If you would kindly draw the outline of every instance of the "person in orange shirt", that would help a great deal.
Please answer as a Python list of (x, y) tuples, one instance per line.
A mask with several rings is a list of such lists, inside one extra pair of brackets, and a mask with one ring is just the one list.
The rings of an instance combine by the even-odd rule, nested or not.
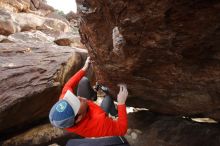
[[(91, 87), (88, 79), (84, 76), (89, 67), (91, 63), (90, 58), (88, 57), (82, 69), (79, 70), (76, 74), (72, 76), (69, 80), (64, 86), (58, 102), (54, 104), (49, 113), (49, 117), (51, 124), (57, 127), (66, 129), (67, 131), (75, 133), (83, 137), (93, 137), (116, 136), (122, 136), (126, 134), (128, 124), (127, 123), (127, 118), (126, 107), (125, 103), (128, 95), (127, 87), (123, 84), (119, 85), (120, 90), (117, 96), (117, 102), (118, 102), (117, 106), (118, 112), (115, 108), (112, 97), (106, 95), (101, 104), (101, 107), (95, 104), (91, 99), (96, 96), (96, 92)], [(117, 115), (118, 117), (117, 119), (113, 119), (108, 116), (109, 113), (113, 115)], [(77, 96), (73, 93), (74, 89), (78, 84)]]

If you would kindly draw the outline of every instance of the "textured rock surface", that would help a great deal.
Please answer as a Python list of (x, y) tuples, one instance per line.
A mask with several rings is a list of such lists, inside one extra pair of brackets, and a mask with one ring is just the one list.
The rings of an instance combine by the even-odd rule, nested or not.
[(7, 37), (8, 40), (12, 42), (21, 43), (38, 43), (36, 42), (43, 43), (41, 42), (49, 43), (53, 43), (53, 42), (55, 38), (51, 37), (40, 31), (35, 31), (35, 30), (33, 31), (19, 32), (11, 35)]
[(193, 122), (188, 119), (183, 119), (179, 117), (163, 116), (154, 114), (150, 112), (146, 111), (142, 111), (130, 114), (128, 117), (129, 119), (129, 128), (126, 138), (132, 146), (220, 146), (220, 128), (218, 124), (197, 123)]
[(58, 47), (60, 46), (44, 43), (36, 43), (32, 42), (31, 44), (27, 43), (0, 43), (0, 72), (1, 70), (0, 79), (0, 135), (14, 131), (23, 125), (27, 125), (32, 123), (32, 122), (48, 116), (49, 110), (55, 101), (57, 100), (61, 90), (62, 86), (67, 79), (79, 69), (81, 68), (87, 56), (87, 52), (84, 50), (75, 49), (70, 47)]
[(1, 0), (0, 3), (0, 8), (6, 9), (11, 11), (16, 12), (27, 11), (29, 8), (30, 4), (30, 0)]
[(70, 28), (70, 26), (66, 23), (58, 19), (51, 18), (39, 16), (34, 14), (28, 13), (15, 13), (7, 11), (5, 11), (2, 9), (0, 9), (0, 16), (1, 14), (0, 23), (0, 34), (7, 35), (22, 31), (35, 30), (50, 30), (57, 31), (68, 32)]
[(43, 11), (41, 10), (51, 12), (55, 10), (50, 6), (46, 4), (44, 0), (0, 0), (0, 8), (2, 8), (8, 10), (12, 12), (30, 12), (31, 10), (36, 11), (38, 10)]
[(78, 33), (69, 32), (67, 33), (63, 33), (58, 36), (55, 40), (54, 42), (58, 45), (63, 46), (71, 46), (71, 44), (76, 47), (79, 46), (77, 47), (83, 48), (81, 43), (80, 42), (80, 38)]
[[(66, 13), (66, 19), (70, 22), (71, 26), (76, 27), (77, 26), (78, 26), (78, 17), (79, 19), (78, 13), (75, 13), (71, 11), (71, 13), (70, 11), (67, 15)], [(77, 28), (78, 28), (78, 27), (77, 27)]]
[(55, 11), (55, 12), (50, 13), (47, 15), (46, 16), (46, 17), (58, 19), (68, 24), (69, 24), (69, 22), (66, 18), (64, 14), (60, 14), (60, 12), (59, 11)]
[(155, 1), (147, 0), (138, 0), (134, 1), (124, 0), (111, 1), (85, 0), (77, 0), (80, 17), (80, 29), (82, 41), (88, 49), (91, 56), (96, 62), (96, 75), (99, 81), (111, 87), (116, 94), (116, 83), (124, 82), (128, 85), (131, 95), (136, 98), (131, 98), (131, 104), (139, 106), (144, 106), (156, 112), (180, 115), (191, 115), (200, 114), (213, 117), (220, 120), (219, 114), (220, 110), (220, 45), (219, 41), (220, 35), (220, 1), (216, 0), (206, 1), (208, 0), (178, 0), (180, 1), (164, 0)]
[[(66, 32), (69, 31), (69, 25), (64, 22), (58, 19), (56, 19), (44, 17), (39, 16), (34, 14), (28, 13), (16, 13), (17, 14), (14, 14), (15, 20), (20, 26), (22, 31), (23, 30), (36, 29), (41, 30), (53, 30)], [(29, 21), (30, 20), (32, 21)]]
[(8, 38), (6, 36), (0, 35), (0, 42), (4, 41), (4, 40)]
[(80, 136), (77, 136), (71, 133), (68, 133), (65, 131), (51, 126), (51, 124), (46, 124), (39, 126), (25, 132), (21, 134), (3, 142), (2, 141), (2, 146), (25, 146), (30, 145), (28, 146), (39, 145), (45, 146), (55, 142), (59, 144), (60, 145), (65, 145), (67, 140), (73, 138), (77, 138)]
[(30, 6), (31, 10), (40, 10), (43, 11), (41, 10), (48, 11), (54, 11), (54, 8), (46, 4), (45, 0), (31, 0)]
[(12, 17), (11, 13), (2, 9), (0, 9), (0, 34), (4, 35), (8, 35), (13, 33), (21, 31), (21, 29), (19, 25), (19, 24), (16, 23), (13, 16)]

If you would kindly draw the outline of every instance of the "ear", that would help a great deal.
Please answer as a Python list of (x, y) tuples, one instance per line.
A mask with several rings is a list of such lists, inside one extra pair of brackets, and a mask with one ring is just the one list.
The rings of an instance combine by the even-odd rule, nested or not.
[(78, 119), (74, 122), (76, 123), (80, 122), (82, 118), (82, 115), (80, 115), (76, 118)]

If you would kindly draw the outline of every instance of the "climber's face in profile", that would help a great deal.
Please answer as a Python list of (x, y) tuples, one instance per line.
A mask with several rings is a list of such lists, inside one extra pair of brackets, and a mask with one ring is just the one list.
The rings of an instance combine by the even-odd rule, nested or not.
[(78, 123), (79, 122), (85, 117), (88, 110), (88, 106), (87, 99), (82, 97), (78, 96), (78, 98), (80, 101), (80, 106), (79, 110), (75, 119), (75, 123)]

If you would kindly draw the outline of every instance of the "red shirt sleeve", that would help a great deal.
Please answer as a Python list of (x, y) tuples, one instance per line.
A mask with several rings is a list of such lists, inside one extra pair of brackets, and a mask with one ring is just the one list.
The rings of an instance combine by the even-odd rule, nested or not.
[(118, 105), (118, 119), (116, 120), (111, 119), (113, 118), (109, 118), (107, 115), (104, 121), (104, 126), (102, 132), (104, 132), (100, 135), (107, 136), (113, 136), (111, 135), (118, 136), (124, 136), (126, 134), (128, 125), (127, 122), (127, 117), (126, 108), (125, 104), (121, 105)]
[(62, 90), (62, 92), (60, 96), (60, 99), (62, 99), (67, 91), (67, 90), (71, 90), (69, 91), (73, 92), (73, 90), (78, 84), (82, 77), (85, 75), (85, 71), (81, 69), (82, 70), (80, 70), (70, 78), (66, 84), (64, 86)]

